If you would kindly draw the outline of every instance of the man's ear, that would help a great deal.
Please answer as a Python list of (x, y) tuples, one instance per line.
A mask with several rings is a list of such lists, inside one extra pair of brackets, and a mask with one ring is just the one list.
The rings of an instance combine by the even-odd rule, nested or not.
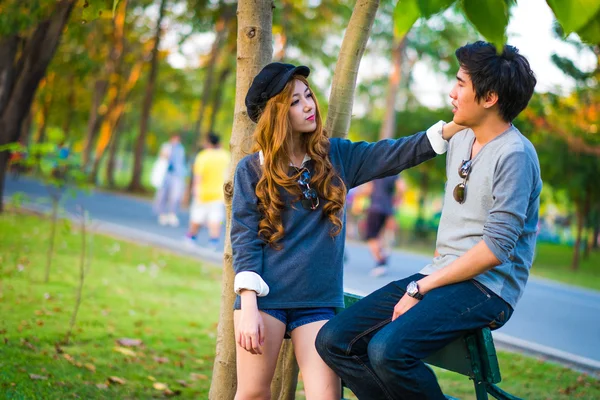
[(490, 108), (494, 106), (498, 101), (498, 94), (495, 92), (490, 91), (485, 96), (483, 104), (484, 108)]

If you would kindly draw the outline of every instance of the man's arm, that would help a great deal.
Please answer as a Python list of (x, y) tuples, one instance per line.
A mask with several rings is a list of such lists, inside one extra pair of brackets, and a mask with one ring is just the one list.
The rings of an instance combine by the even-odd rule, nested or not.
[(500, 264), (500, 262), (486, 244), (483, 240), (476, 245), (448, 266), (429, 275), (418, 281), (419, 289), (420, 293), (425, 294), (433, 289), (451, 284), (469, 280)]

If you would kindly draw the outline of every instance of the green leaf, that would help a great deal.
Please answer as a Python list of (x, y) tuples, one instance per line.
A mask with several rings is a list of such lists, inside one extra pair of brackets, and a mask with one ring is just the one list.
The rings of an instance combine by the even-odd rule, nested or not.
[(454, 4), (455, 0), (418, 0), (418, 6), (423, 17), (428, 18), (433, 15), (445, 11), (453, 2)]
[(115, 15), (116, 9), (118, 6), (120, 2), (120, 0), (114, 0), (113, 3), (113, 9), (112, 7), (113, 16)]
[(584, 26), (580, 29), (576, 31), (580, 37), (582, 41), (594, 45), (600, 44), (600, 10), (594, 18), (593, 18)]
[(409, 32), (411, 28), (421, 15), (418, 7), (417, 0), (399, 0), (395, 7), (393, 16), (394, 20), (394, 36), (397, 38), (402, 38)]
[(89, 22), (110, 14), (113, 9), (113, 0), (80, 0), (79, 4), (83, 7), (82, 14), (82, 22), (84, 23)]
[(594, 17), (598, 23), (597, 17), (600, 10), (600, 1), (596, 0), (547, 0), (548, 5), (550, 6), (559, 22), (563, 28), (566, 35), (578, 31), (589, 23)]
[(505, 0), (463, 0), (463, 6), (465, 14), (474, 26), (487, 40), (495, 45), (498, 51), (501, 51), (506, 41), (506, 29), (509, 19), (508, 6)]

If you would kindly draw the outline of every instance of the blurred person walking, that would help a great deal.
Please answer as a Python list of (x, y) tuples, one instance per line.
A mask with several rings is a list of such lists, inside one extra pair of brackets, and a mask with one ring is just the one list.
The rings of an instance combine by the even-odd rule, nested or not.
[(152, 183), (157, 189), (154, 202), (154, 210), (158, 215), (158, 224), (163, 225), (179, 226), (179, 221), (177, 214), (178, 209), (185, 187), (185, 178), (187, 173), (187, 169), (185, 163), (185, 149), (181, 143), (180, 134), (173, 134), (168, 142), (164, 143), (161, 147), (159, 152), (159, 156), (155, 163), (152, 173)]
[(375, 264), (371, 272), (372, 277), (380, 277), (386, 273), (389, 256), (388, 252), (385, 248), (384, 237), (386, 232), (394, 222), (395, 206), (399, 205), (404, 192), (404, 181), (397, 175), (393, 175), (384, 178), (375, 180), (370, 183), (370, 204), (367, 212), (366, 231), (365, 237), (370, 251), (375, 261)]
[(207, 138), (207, 142), (204, 150), (200, 151), (196, 157), (193, 168), (192, 202), (190, 212), (189, 228), (186, 237), (187, 242), (194, 243), (201, 227), (207, 226), (209, 234), (209, 246), (215, 250), (220, 240), (221, 229), (225, 216), (223, 187), (230, 165), (231, 158), (229, 152), (221, 147), (220, 137), (211, 132)]

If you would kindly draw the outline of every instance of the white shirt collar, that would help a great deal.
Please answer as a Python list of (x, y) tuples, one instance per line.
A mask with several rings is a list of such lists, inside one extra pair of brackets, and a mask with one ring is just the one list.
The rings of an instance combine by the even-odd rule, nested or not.
[[(264, 163), (264, 155), (261, 149), (259, 152), (259, 157), (260, 165), (263, 165)], [(307, 154), (305, 154), (301, 165), (303, 166), (307, 161), (311, 160), (311, 157)], [(290, 166), (293, 166), (293, 163), (290, 162)]]

